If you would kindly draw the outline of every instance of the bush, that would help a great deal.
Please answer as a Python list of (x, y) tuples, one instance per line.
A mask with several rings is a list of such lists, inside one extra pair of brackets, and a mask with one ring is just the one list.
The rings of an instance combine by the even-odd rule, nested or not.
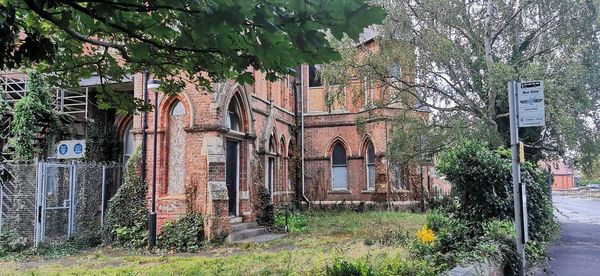
[(387, 261), (387, 264), (384, 268), (379, 274), (382, 275), (411, 275), (428, 276), (439, 275), (441, 271), (438, 267), (432, 265), (425, 260), (408, 260), (396, 258), (397, 259), (392, 258)]
[(3, 257), (13, 253), (17, 253), (22, 251), (28, 248), (27, 239), (25, 238), (18, 238), (13, 235), (8, 231), (4, 231), (6, 232), (0, 233), (0, 257)]
[[(305, 215), (295, 212), (288, 212), (288, 231), (291, 233), (306, 233), (308, 230), (308, 221)], [(286, 226), (285, 221), (285, 212), (279, 212), (276, 216), (275, 222), (275, 226), (282, 228)]]
[(498, 154), (490, 150), (482, 143), (470, 141), (461, 144), (441, 155), (436, 165), (436, 171), (446, 176), (447, 180), (452, 184), (453, 193), (459, 203), (454, 213), (458, 217), (481, 222), (491, 218), (507, 219), (512, 217), (512, 202), (511, 165), (510, 161), (503, 158)]
[[(512, 185), (512, 173), (510, 151), (503, 149), (492, 151), (482, 143), (471, 141), (460, 144), (442, 155), (436, 165), (437, 171), (443, 174), (452, 184), (456, 202), (445, 213), (430, 213), (427, 220), (428, 225), (435, 230), (438, 238), (437, 248), (444, 256), (449, 264), (455, 264), (467, 261), (479, 261), (483, 257), (490, 257), (500, 261), (508, 261), (513, 272), (518, 271), (518, 261), (514, 248), (515, 237)], [(558, 226), (553, 217), (553, 208), (550, 199), (547, 178), (533, 163), (525, 162), (521, 168), (522, 183), (527, 187), (527, 204), (530, 242), (526, 251), (530, 260), (540, 261), (546, 253), (546, 244), (556, 236)]]
[[(473, 141), (463, 143), (441, 155), (436, 165), (436, 170), (446, 176), (446, 179), (452, 183), (453, 193), (459, 203), (449, 211), (456, 217), (479, 224), (491, 220), (512, 220), (514, 216), (512, 184), (512, 170), (509, 151), (505, 150), (492, 151), (482, 143)], [(553, 218), (553, 212), (546, 181), (547, 177), (537, 169), (534, 164), (526, 162), (522, 166), (521, 172), (523, 185), (527, 186), (527, 201), (530, 239), (538, 241), (548, 241), (555, 237), (558, 227)]]
[(204, 228), (202, 216), (195, 212), (191, 212), (174, 222), (168, 222), (163, 225), (161, 234), (158, 238), (158, 244), (161, 248), (183, 252), (192, 252), (198, 250), (203, 244), (205, 239), (204, 234)]
[(148, 212), (146, 196), (147, 194), (147, 183), (141, 179), (138, 167), (140, 163), (140, 148), (137, 148), (131, 156), (126, 165), (124, 182), (118, 190), (114, 197), (109, 200), (103, 232), (105, 242), (110, 242), (129, 247), (143, 247), (146, 243), (148, 236)]
[(326, 275), (331, 276), (367, 276), (376, 275), (375, 271), (372, 268), (367, 261), (360, 260), (353, 262), (348, 261), (340, 259), (336, 259), (330, 267), (329, 264), (326, 268)]

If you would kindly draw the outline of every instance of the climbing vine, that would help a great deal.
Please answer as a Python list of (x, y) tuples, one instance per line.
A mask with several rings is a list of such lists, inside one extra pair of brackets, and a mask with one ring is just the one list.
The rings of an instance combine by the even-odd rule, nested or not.
[(32, 71), (28, 75), (29, 83), (29, 90), (26, 96), (21, 99), (14, 105), (11, 131), (13, 136), (9, 142), (14, 149), (14, 158), (22, 160), (32, 159), (36, 157), (40, 157), (49, 147), (54, 141), (57, 135), (61, 133), (62, 124), (60, 115), (54, 109), (52, 98), (51, 90), (47, 85), (44, 76), (38, 72)]
[(98, 112), (94, 119), (89, 121), (87, 125), (86, 150), (86, 160), (95, 161), (112, 161), (116, 159), (116, 153), (115, 149), (118, 148), (117, 138), (113, 124), (114, 120), (114, 110), (104, 110)]
[(138, 147), (127, 161), (123, 185), (120, 186), (115, 196), (109, 200), (107, 212), (103, 231), (104, 241), (110, 243), (114, 243), (130, 247), (142, 247), (146, 244), (148, 224), (147, 193), (147, 183), (140, 178), (141, 148)]

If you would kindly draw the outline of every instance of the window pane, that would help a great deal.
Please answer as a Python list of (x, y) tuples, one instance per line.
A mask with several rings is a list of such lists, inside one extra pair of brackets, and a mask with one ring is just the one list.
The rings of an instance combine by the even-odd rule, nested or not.
[(337, 143), (334, 148), (333, 150), (332, 163), (334, 165), (345, 165), (346, 163), (346, 153), (344, 147), (339, 143)]
[(268, 188), (269, 194), (272, 194), (273, 192), (273, 184), (274, 166), (274, 160), (273, 158), (269, 158), (268, 161)]
[(369, 165), (367, 166), (368, 170), (368, 189), (374, 189), (375, 187), (375, 180), (376, 176), (375, 171), (375, 165)]
[(370, 143), (367, 146), (367, 163), (372, 164), (375, 162), (375, 157), (374, 148), (372, 144), (372, 143), (368, 142)]
[(171, 115), (176, 116), (186, 115), (185, 114), (185, 109), (183, 105), (180, 101), (177, 101), (177, 102), (174, 106), (171, 112)]
[(343, 166), (339, 167), (333, 167), (332, 173), (333, 175), (333, 189), (347, 189), (347, 180), (348, 178), (347, 167)]
[(399, 189), (406, 189), (402, 173), (402, 169), (400, 165), (394, 164), (391, 165), (391, 170), (392, 184), (394, 188)]
[(317, 74), (320, 68), (319, 64), (315, 66), (309, 66), (309, 87), (317, 87), (322, 86), (322, 82), (320, 76)]

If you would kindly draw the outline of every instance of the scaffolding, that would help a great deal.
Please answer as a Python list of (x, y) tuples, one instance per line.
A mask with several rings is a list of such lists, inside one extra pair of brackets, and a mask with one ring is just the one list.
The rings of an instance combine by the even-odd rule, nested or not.
[[(80, 87), (82, 88), (69, 89), (54, 88), (54, 106), (55, 110), (74, 116), (75, 118), (88, 119), (88, 87)], [(11, 106), (27, 95), (28, 89), (28, 82), (25, 74), (9, 74), (0, 75), (0, 85), (2, 88), (2, 98)]]
[[(53, 88), (52, 94), (54, 98), (53, 101), (55, 110), (72, 116), (75, 121), (87, 121), (89, 102), (88, 98), (89, 94), (89, 87), (81, 87), (74, 89)], [(0, 86), (2, 97), (7, 104), (11, 107), (22, 98), (26, 96), (29, 90), (27, 75), (20, 73), (5, 73), (0, 75)], [(0, 120), (0, 147), (2, 152), (0, 159), (5, 160), (10, 159), (10, 154), (7, 150), (9, 146), (8, 140), (13, 136), (11, 132), (12, 114), (12, 109), (5, 110), (3, 115)]]

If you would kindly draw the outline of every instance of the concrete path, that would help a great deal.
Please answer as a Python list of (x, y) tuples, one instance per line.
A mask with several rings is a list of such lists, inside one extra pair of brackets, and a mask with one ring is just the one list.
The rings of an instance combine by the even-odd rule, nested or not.
[(556, 214), (561, 224), (561, 230), (560, 239), (550, 247), (550, 257), (549, 268), (543, 272), (538, 271), (536, 275), (544, 275), (544, 274), (565, 276), (574, 275), (580, 276), (589, 275), (600, 275), (600, 199), (596, 198), (576, 197), (558, 196), (554, 196), (553, 201), (557, 210)]

